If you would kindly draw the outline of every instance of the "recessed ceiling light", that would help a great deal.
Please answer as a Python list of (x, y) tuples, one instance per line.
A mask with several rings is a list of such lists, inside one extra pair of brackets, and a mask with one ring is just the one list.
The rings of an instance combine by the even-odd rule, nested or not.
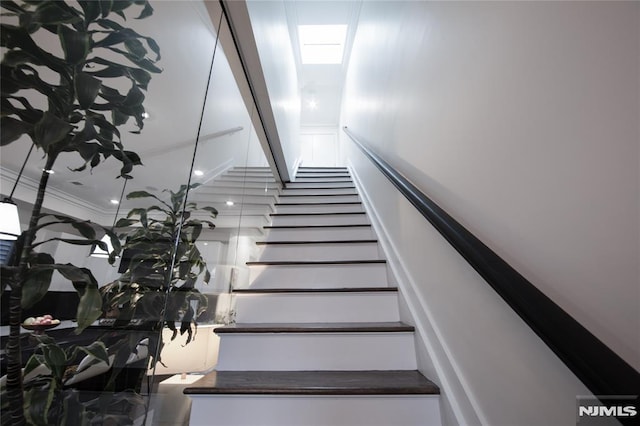
[(119, 201), (116, 199), (112, 199), (111, 198), (110, 203), (115, 205), (119, 204)]
[(313, 110), (317, 109), (318, 106), (316, 101), (317, 100), (313, 99), (309, 101), (308, 102), (308, 107)]
[(141, 115), (143, 119), (148, 119), (150, 117), (149, 113), (145, 112), (144, 111)]
[(234, 204), (234, 202), (230, 200), (229, 200), (224, 203), (228, 206), (233, 206)]
[(204, 172), (200, 170), (194, 170), (193, 175), (194, 173), (194, 175), (199, 177), (204, 175)]
[(341, 64), (342, 62), (347, 30), (347, 25), (298, 25), (298, 34), (300, 46), (301, 60), (303, 64)]
[(43, 171), (49, 174), (54, 174), (55, 172), (54, 170), (50, 169), (43, 169)]

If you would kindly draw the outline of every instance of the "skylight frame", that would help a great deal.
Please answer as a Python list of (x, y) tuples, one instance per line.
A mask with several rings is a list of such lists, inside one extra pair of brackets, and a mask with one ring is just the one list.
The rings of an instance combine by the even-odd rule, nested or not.
[(341, 65), (343, 61), (348, 25), (298, 25), (298, 36), (301, 61), (303, 65)]

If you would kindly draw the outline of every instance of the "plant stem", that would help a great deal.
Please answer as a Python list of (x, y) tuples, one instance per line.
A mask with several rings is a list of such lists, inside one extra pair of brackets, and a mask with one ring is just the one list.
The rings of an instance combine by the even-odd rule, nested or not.
[(58, 155), (58, 152), (50, 152), (47, 157), (47, 161), (41, 176), (36, 199), (32, 211), (28, 227), (20, 238), (22, 238), (21, 253), (19, 259), (18, 269), (16, 278), (11, 283), (11, 294), (9, 302), (10, 322), (10, 333), (6, 348), (7, 358), (7, 397), (9, 401), (11, 426), (21, 426), (25, 425), (22, 367), (22, 351), (20, 337), (20, 329), (22, 312), (21, 303), (23, 285), (27, 277), (29, 256), (31, 252), (31, 247), (36, 235), (36, 228), (41, 212), (49, 176), (48, 170), (52, 169)]

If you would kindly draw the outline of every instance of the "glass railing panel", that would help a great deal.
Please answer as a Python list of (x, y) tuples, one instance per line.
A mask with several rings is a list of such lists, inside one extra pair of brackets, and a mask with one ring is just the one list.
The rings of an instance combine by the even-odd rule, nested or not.
[[(253, 126), (256, 110), (247, 107), (238, 87), (225, 51), (219, 42), (215, 49), (207, 90), (202, 95), (204, 103), (193, 155), (185, 206), (187, 214), (179, 239), (178, 247), (194, 244), (193, 256), (182, 256), (195, 263), (189, 266), (192, 282), (187, 279), (178, 281), (174, 287), (183, 290), (169, 295), (169, 305), (173, 305), (172, 297), (182, 300), (183, 316), (175, 319), (175, 327), (178, 332), (175, 339), (169, 326), (163, 329), (162, 364), (158, 363), (148, 372), (151, 385), (150, 409), (153, 413), (153, 424), (184, 424), (188, 416), (190, 400), (181, 390), (216, 367), (219, 341), (214, 329), (234, 322), (233, 288), (248, 286), (249, 274), (246, 262), (252, 259), (257, 249), (256, 238), (268, 220), (278, 189)], [(173, 320), (170, 316), (165, 318), (166, 322)]]
[[(100, 58), (81, 69), (103, 80), (104, 97), (126, 109), (145, 108), (134, 112), (144, 125), (139, 133), (133, 117), (119, 128), (119, 138), (130, 164), (123, 169), (122, 152), (111, 152), (92, 162), (90, 143), (104, 142), (111, 125), (95, 125), (103, 138), (87, 138), (84, 148), (61, 153), (53, 164), (47, 162), (44, 148), (53, 142), (39, 139), (39, 147), (26, 158), (33, 141), (27, 133), (1, 146), (2, 196), (11, 195), (18, 208), (23, 232), (36, 226), (29, 220), (39, 203), (37, 188), (43, 189), (42, 213), (50, 214), (39, 221), (58, 222), (37, 230), (29, 270), (55, 272), (32, 273), (31, 280), (23, 285), (22, 299), (31, 298), (22, 311), (15, 345), (9, 347), (11, 294), (18, 294), (7, 287), (21, 261), (10, 256), (15, 243), (3, 238), (2, 312), (2, 424), (15, 424), (6, 405), (17, 386), (6, 386), (11, 355), (21, 354), (18, 367), (27, 367), (17, 393), (29, 402), (26, 406), (28, 421), (66, 418), (69, 425), (84, 415), (101, 425), (115, 419), (120, 424), (154, 424), (159, 417), (153, 402), (163, 376), (207, 370), (214, 352), (206, 356), (200, 365), (175, 356), (166, 348), (185, 347), (192, 353), (200, 353), (205, 331), (196, 329), (195, 323), (214, 324), (216, 314), (204, 300), (227, 291), (235, 257), (229, 259), (229, 242), (223, 237), (209, 238), (210, 233), (239, 228), (239, 218), (212, 217), (210, 207), (221, 211), (225, 201), (203, 196), (218, 172), (245, 160), (249, 129), (248, 121), (227, 119), (216, 77), (205, 99), (211, 74), (223, 74), (216, 63), (211, 73), (217, 34), (203, 3), (169, 1), (153, 3), (153, 13), (144, 19), (132, 19), (152, 11), (136, 5), (123, 12), (128, 19), (119, 18), (120, 10), (99, 10), (97, 19), (109, 19), (93, 26), (103, 32), (128, 27), (147, 38), (140, 39), (150, 60), (156, 60), (156, 42), (162, 57), (155, 64), (134, 58), (139, 66), (153, 71), (146, 89), (130, 93), (132, 72), (137, 82), (146, 81), (147, 73), (131, 70), (137, 65), (115, 50), (90, 51), (89, 56)], [(32, 35), (40, 49), (63, 59), (65, 53), (58, 36), (45, 31)], [(117, 245), (110, 258), (91, 256), (92, 246), (107, 249), (99, 240), (107, 233)], [(68, 132), (79, 133), (82, 127), (70, 131), (77, 117), (87, 115), (87, 109), (113, 123), (114, 117), (99, 107), (79, 108)], [(26, 120), (30, 117), (12, 111), (24, 102), (20, 99), (6, 105), (3, 91), (3, 116)], [(47, 102), (28, 88), (17, 92), (39, 109), (47, 109)], [(132, 56), (140, 52), (137, 42), (104, 43)], [(185, 234), (199, 248), (202, 258), (185, 258)], [(58, 84), (55, 73), (40, 65), (34, 68), (48, 84)], [(210, 221), (218, 227), (211, 231), (206, 224), (200, 234), (188, 220)], [(54, 324), (30, 327), (28, 323), (43, 317)], [(53, 400), (48, 410), (32, 401), (45, 400), (48, 394)], [(206, 165), (215, 173), (196, 177), (195, 172)], [(69, 1), (68, 5), (89, 16), (95, 13)], [(4, 15), (1, 23), (16, 26), (18, 19)], [(200, 290), (204, 298), (193, 297), (184, 290)], [(106, 64), (122, 60), (129, 68)], [(3, 67), (3, 89), (10, 83)], [(42, 186), (43, 169), (48, 169), (46, 186)], [(196, 210), (192, 203), (198, 204), (198, 213), (183, 215), (184, 211)], [(202, 183), (189, 194), (190, 184)], [(3, 60), (7, 60), (7, 49), (3, 49)], [(107, 91), (106, 85), (121, 93)]]

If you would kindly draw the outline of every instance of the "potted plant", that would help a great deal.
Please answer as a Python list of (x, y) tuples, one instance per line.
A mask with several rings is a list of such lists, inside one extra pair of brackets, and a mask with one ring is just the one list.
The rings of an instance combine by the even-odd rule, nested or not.
[[(134, 166), (142, 164), (136, 152), (126, 151), (118, 128), (133, 117), (139, 130), (143, 128), (144, 94), (152, 75), (161, 71), (154, 63), (160, 59), (159, 47), (153, 39), (141, 35), (117, 22), (116, 16), (124, 18), (135, 4), (139, 10), (138, 20), (152, 15), (153, 11), (147, 0), (101, 1), (80, 0), (73, 3), (58, 1), (17, 1), (3, 0), (0, 5), (5, 11), (0, 30), (1, 45), (5, 50), (1, 65), (1, 146), (26, 139), (22, 136), (27, 135), (46, 160), (27, 228), (17, 239), (9, 265), (2, 267), (2, 288), (8, 286), (10, 290), (10, 336), (6, 347), (7, 365), (6, 395), (1, 399), (8, 404), (11, 425), (24, 425), (22, 368), (20, 334), (21, 309), (43, 297), (49, 288), (53, 271), (58, 271), (73, 284), (80, 296), (77, 318), (79, 332), (101, 315), (102, 302), (96, 281), (89, 270), (68, 264), (57, 264), (49, 253), (37, 253), (34, 249), (44, 241), (38, 241), (38, 233), (48, 227), (65, 224), (73, 227), (80, 236), (76, 239), (53, 238), (65, 243), (84, 245), (96, 244), (105, 250), (107, 246), (96, 237), (104, 230), (111, 239), (114, 249), (109, 258), (112, 263), (120, 246), (116, 235), (89, 222), (60, 215), (45, 215), (41, 210), (47, 191), (49, 175), (61, 153), (77, 153), (82, 162), (73, 170), (80, 171), (97, 166), (110, 156), (120, 162), (120, 178), (128, 179)], [(39, 47), (33, 36), (39, 33), (48, 33), (59, 40), (64, 56), (57, 56)], [(48, 83), (42, 76), (44, 70), (57, 76), (58, 84)], [(126, 80), (130, 87), (126, 93), (120, 93), (115, 82)], [(50, 404), (56, 389), (49, 385), (46, 401)], [(39, 99), (46, 99), (46, 108), (41, 107)]]
[[(197, 317), (206, 310), (208, 300), (194, 287), (201, 276), (204, 283), (208, 283), (211, 276), (204, 259), (196, 243), (204, 228), (214, 229), (216, 225), (210, 220), (217, 216), (217, 209), (208, 206), (199, 208), (196, 203), (186, 201), (188, 191), (197, 188), (199, 184), (181, 185), (178, 191), (165, 190), (169, 195), (167, 199), (146, 191), (138, 191), (127, 194), (127, 199), (143, 199), (152, 200), (152, 206), (132, 209), (127, 216), (116, 223), (117, 228), (127, 228), (131, 230), (119, 236), (124, 241), (121, 264), (125, 264), (123, 275), (117, 280), (101, 288), (105, 311), (118, 312), (114, 317), (125, 324), (135, 318), (143, 318), (147, 321), (155, 321), (159, 328), (166, 327), (173, 331), (172, 340), (177, 334), (176, 322), (181, 323), (180, 334), (188, 333), (187, 344), (191, 339)], [(200, 219), (196, 215), (205, 216)]]

